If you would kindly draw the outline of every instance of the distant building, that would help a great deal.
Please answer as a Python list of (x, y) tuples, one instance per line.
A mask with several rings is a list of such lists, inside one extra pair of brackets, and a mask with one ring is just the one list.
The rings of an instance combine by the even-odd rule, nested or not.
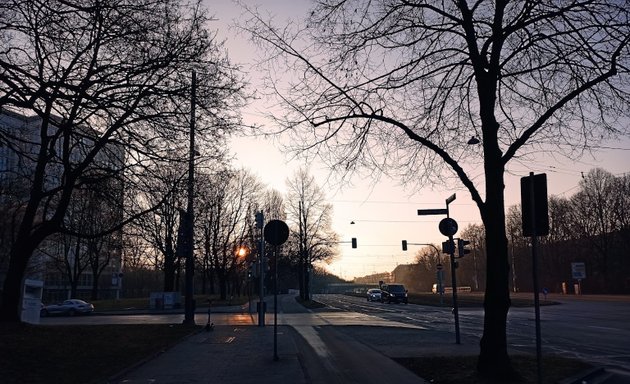
[[(45, 302), (68, 298), (73, 280), (76, 288), (75, 297), (90, 298), (94, 286), (98, 288), (100, 296), (113, 296), (121, 286), (112, 277), (117, 277), (121, 267), (122, 241), (120, 234), (115, 234), (97, 248), (91, 243), (60, 234), (51, 236), (44, 241), (30, 260), (26, 277), (45, 281), (44, 290)], [(0, 109), (0, 221), (0, 289), (5, 281), (12, 239), (23, 208), (28, 200), (35, 170), (35, 161), (40, 154), (42, 117), (13, 110)], [(69, 225), (81, 226), (81, 230), (91, 230), (83, 223), (78, 221), (79, 214), (90, 211), (94, 221), (99, 222), (120, 220), (122, 216), (122, 183), (109, 177), (108, 172), (121, 169), (124, 162), (124, 150), (111, 144), (100, 152), (93, 162), (93, 166), (83, 173), (82, 186), (76, 188), (73, 200), (66, 219)], [(64, 170), (60, 156), (63, 151), (63, 142), (58, 125), (51, 124), (47, 130), (52, 143), (47, 150), (52, 159), (46, 165), (44, 189), (50, 192), (61, 183)], [(71, 141), (70, 156), (65, 161), (80, 162), (89, 148), (95, 131), (88, 127), (82, 127), (73, 133), (77, 133)], [(101, 266), (102, 272), (95, 274), (85, 258), (88, 253), (104, 257), (109, 265)], [(108, 198), (118, 200), (110, 204), (102, 198), (106, 191)], [(55, 194), (51, 192), (49, 203), (55, 205)], [(61, 124), (62, 118), (56, 118), (56, 123)], [(95, 276), (99, 277), (98, 284), (94, 284)], [(68, 264), (73, 272), (68, 274)]]

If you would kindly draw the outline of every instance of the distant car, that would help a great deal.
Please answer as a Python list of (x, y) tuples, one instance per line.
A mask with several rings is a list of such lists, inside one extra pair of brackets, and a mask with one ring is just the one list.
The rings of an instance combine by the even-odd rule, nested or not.
[(396, 303), (401, 302), (408, 305), (408, 292), (402, 284), (381, 284), (381, 302)]
[(381, 290), (379, 289), (374, 288), (372, 289), (368, 289), (367, 294), (367, 301), (380, 301), (381, 299)]
[(40, 316), (59, 315), (65, 315), (72, 316), (80, 314), (89, 314), (93, 312), (94, 308), (93, 304), (77, 299), (70, 299), (64, 301), (60, 303), (48, 305), (45, 306), (41, 309)]

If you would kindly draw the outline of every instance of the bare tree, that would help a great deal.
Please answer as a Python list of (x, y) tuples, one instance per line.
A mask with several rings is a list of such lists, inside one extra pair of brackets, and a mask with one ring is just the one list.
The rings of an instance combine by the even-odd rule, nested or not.
[[(471, 252), (464, 259), (460, 259), (458, 263), (462, 266), (461, 271), (468, 270), (468, 284), (470, 284), (473, 290), (477, 291), (484, 286), (486, 265), (485, 264), (485, 260), (486, 250), (485, 246), (486, 242), (486, 234), (483, 226), (476, 224), (470, 224), (463, 229), (460, 235), (461, 238), (470, 241)], [(462, 285), (466, 282), (462, 281)]]
[[(381, 171), (412, 186), (458, 180), (468, 189), (480, 212), (487, 235), (487, 277), (484, 306), (485, 314), (478, 367), (480, 374), (502, 378), (514, 374), (507, 351), (506, 319), (510, 304), (508, 246), (505, 227), (504, 174), (511, 161), (531, 160), (534, 154), (550, 150), (575, 158), (596, 141), (628, 130), (622, 124), (629, 114), (629, 75), (630, 9), (625, 2), (593, 1), (479, 1), (471, 3), (465, 0), (434, 2), (418, 0), (318, 0), (303, 27), (275, 26), (256, 13), (242, 25), (267, 54), (260, 62), (268, 67), (269, 83), (287, 113), (274, 116), (281, 131), (294, 150), (318, 155), (343, 177), (362, 172), (377, 176)], [(480, 140), (481, 146), (466, 146)]]
[(573, 218), (572, 222), (577, 236), (582, 239), (588, 241), (594, 251), (591, 257), (594, 269), (606, 275), (610, 266), (610, 257), (613, 250), (615, 236), (617, 231), (615, 209), (615, 196), (616, 178), (611, 174), (601, 169), (593, 169), (580, 182), (581, 190), (573, 196), (571, 200), (573, 207), (571, 211)]
[[(1, 130), (0, 143), (13, 150), (32, 171), (25, 183), (28, 187), (10, 256), (7, 274), (2, 293), (0, 321), (19, 321), (19, 302), (22, 280), (34, 249), (48, 236), (60, 230), (73, 191), (90, 168), (104, 168), (96, 159), (118, 155), (111, 148), (126, 147), (125, 158), (114, 162), (127, 167), (111, 166), (106, 170), (113, 176), (127, 176), (142, 171), (145, 164), (167, 158), (167, 151), (186, 142), (177, 139), (188, 133), (191, 73), (197, 71), (198, 136), (219, 137), (238, 120), (236, 106), (241, 104), (241, 82), (211, 33), (205, 30), (209, 18), (198, 1), (158, 0), (154, 1), (110, 0), (71, 2), (60, 0), (13, 0), (0, 2), (0, 42), (0, 108), (16, 108), (34, 113), (41, 120), (38, 129), (29, 138)], [(27, 143), (32, 150), (22, 151)]]
[(325, 194), (312, 175), (305, 169), (299, 169), (292, 178), (287, 180), (288, 194), (287, 198), (288, 202), (287, 210), (289, 221), (293, 223), (293, 234), (297, 237), (298, 277), (300, 284), (300, 295), (303, 300), (310, 300), (310, 280), (314, 262), (321, 261), (331, 261), (337, 252), (338, 237), (332, 229), (332, 205), (326, 202)]
[(200, 209), (197, 215), (196, 224), (198, 231), (202, 231), (202, 242), (203, 246), (202, 255), (203, 259), (212, 258), (203, 264), (211, 267), (216, 275), (221, 298), (224, 299), (228, 296), (229, 284), (235, 273), (245, 269), (246, 260), (237, 252), (242, 245), (252, 249), (254, 245), (247, 243), (252, 237), (253, 227), (251, 223), (258, 202), (261, 186), (255, 176), (244, 170), (235, 171), (227, 169), (208, 176), (208, 181), (199, 197), (200, 201)]

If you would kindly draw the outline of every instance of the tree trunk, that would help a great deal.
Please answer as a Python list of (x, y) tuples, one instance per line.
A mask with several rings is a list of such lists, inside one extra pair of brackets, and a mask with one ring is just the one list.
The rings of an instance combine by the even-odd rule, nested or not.
[(486, 229), (487, 273), (484, 306), (485, 313), (484, 320), (484, 329), (480, 344), (480, 353), (477, 366), (478, 372), (484, 376), (502, 379), (511, 378), (514, 374), (507, 351), (506, 320), (510, 305), (509, 288), (509, 270), (508, 243), (505, 235), (506, 231), (504, 207), (504, 191), (503, 168), (499, 160), (494, 164), (486, 165), (486, 203), (481, 210), (482, 219)]
[(10, 254), (9, 263), (2, 293), (2, 299), (0, 307), (0, 322), (9, 322), (16, 323), (21, 321), (21, 305), (20, 300), (22, 296), (22, 281), (25, 275), (29, 260), (34, 248), (27, 245), (35, 242), (31, 241), (25, 241), (18, 237), (11, 249)]

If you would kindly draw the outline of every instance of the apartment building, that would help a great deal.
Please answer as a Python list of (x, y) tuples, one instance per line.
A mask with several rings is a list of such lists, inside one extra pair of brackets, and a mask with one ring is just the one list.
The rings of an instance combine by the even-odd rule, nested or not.
[[(119, 232), (106, 236), (89, 239), (61, 233), (50, 236), (41, 244), (31, 259), (27, 272), (27, 278), (44, 281), (44, 302), (55, 301), (70, 297), (91, 298), (96, 294), (100, 298), (115, 297), (120, 287), (119, 276), (122, 260), (122, 238)], [(24, 111), (0, 109), (0, 221), (0, 288), (6, 275), (10, 248), (22, 210), (29, 198), (37, 157), (41, 156), (42, 118)], [(85, 179), (76, 185), (71, 203), (64, 220), (64, 226), (78, 233), (95, 234), (122, 219), (122, 182), (110, 177), (112, 170), (120, 170), (124, 161), (124, 152), (122, 148), (111, 145), (101, 151), (85, 174)], [(63, 161), (80, 163), (90, 147), (94, 131), (89, 127), (76, 128), (72, 139), (61, 137), (59, 126), (64, 119), (58, 117), (48, 124), (49, 146), (43, 150), (50, 156), (45, 169), (44, 189), (50, 196), (47, 206), (55, 206), (55, 189), (61, 185), (64, 171)], [(69, 156), (62, 160), (64, 149)]]

